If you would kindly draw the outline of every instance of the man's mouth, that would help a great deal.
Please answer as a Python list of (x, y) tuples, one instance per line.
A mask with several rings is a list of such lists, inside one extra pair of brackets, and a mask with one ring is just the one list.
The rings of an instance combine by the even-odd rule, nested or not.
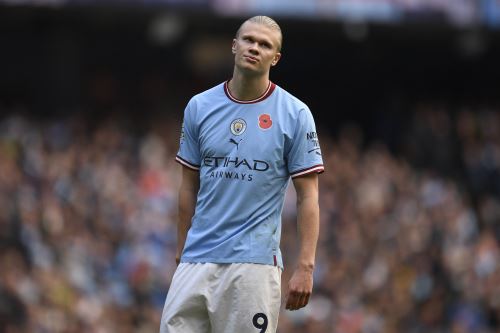
[(249, 55), (245, 56), (244, 57), (252, 62), (258, 62), (258, 59), (252, 56), (247, 56)]

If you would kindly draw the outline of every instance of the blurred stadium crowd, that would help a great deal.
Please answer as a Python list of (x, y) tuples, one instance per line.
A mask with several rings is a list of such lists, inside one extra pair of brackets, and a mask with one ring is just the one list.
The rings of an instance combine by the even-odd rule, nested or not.
[[(320, 177), (321, 232), (315, 276), (315, 290), (309, 306), (299, 312), (282, 312), (279, 329), (280, 333), (442, 333), (499, 333), (500, 329), (500, 116), (500, 110), (481, 108), (450, 111), (431, 103), (414, 111), (411, 128), (401, 139), (406, 145), (405, 153), (394, 154), (381, 142), (365, 140), (363, 131), (355, 125), (346, 126), (335, 135), (319, 130), (326, 170)], [(163, 304), (174, 268), (176, 201), (180, 167), (172, 161), (177, 149), (179, 123), (170, 120), (152, 120), (146, 130), (137, 131), (124, 114), (97, 123), (78, 115), (55, 119), (24, 116), (12, 110), (2, 110), (0, 127), (0, 332), (69, 333), (137, 332), (142, 333), (157, 332)], [(289, 276), (297, 250), (294, 192), (290, 188), (283, 213), (282, 249), (285, 258), (284, 287)]]
[(367, 20), (379, 22), (428, 21), (445, 22), (459, 26), (471, 26), (479, 23), (495, 28), (500, 27), (500, 2), (496, 0), (380, 0), (277, 0), (271, 1), (263, 0), (126, 0), (0, 0), (0, 5), (15, 6), (37, 6), (58, 7), (73, 6), (77, 7), (94, 6), (146, 6), (158, 8), (171, 7), (188, 8), (192, 10), (209, 11), (222, 15), (246, 15), (250, 13), (267, 13), (271, 15), (276, 15), (296, 17), (331, 18), (358, 22)]

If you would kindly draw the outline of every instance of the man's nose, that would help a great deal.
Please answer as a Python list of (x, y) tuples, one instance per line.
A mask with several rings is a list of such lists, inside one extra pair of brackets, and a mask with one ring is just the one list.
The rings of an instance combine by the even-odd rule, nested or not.
[(254, 53), (257, 54), (259, 53), (258, 47), (258, 43), (254, 43), (250, 46), (249, 51)]

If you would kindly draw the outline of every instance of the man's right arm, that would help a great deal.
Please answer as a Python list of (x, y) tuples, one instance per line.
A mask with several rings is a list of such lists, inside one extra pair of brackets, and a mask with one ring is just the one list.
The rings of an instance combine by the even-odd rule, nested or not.
[(185, 243), (188, 231), (191, 226), (191, 220), (194, 214), (196, 205), (197, 196), (199, 188), (199, 172), (183, 166), (182, 169), (182, 178), (179, 191), (178, 206), (179, 215), (178, 216), (177, 242), (176, 259), (176, 263), (179, 264), (182, 253)]

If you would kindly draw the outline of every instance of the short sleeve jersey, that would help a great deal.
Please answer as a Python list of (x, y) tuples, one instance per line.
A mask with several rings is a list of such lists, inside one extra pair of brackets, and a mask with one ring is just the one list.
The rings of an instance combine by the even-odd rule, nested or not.
[(176, 160), (184, 166), (199, 171), (200, 184), (195, 211), (180, 262), (243, 263), (267, 264), (284, 267), (279, 247), (281, 232), (281, 216), (286, 189), (290, 179), (313, 172), (320, 173), (324, 170), (320, 147), (312, 114), (305, 104), (275, 84), (270, 82), (265, 93), (253, 101), (241, 101), (232, 96), (227, 81), (193, 97), (189, 102), (185, 110), (179, 149)]

